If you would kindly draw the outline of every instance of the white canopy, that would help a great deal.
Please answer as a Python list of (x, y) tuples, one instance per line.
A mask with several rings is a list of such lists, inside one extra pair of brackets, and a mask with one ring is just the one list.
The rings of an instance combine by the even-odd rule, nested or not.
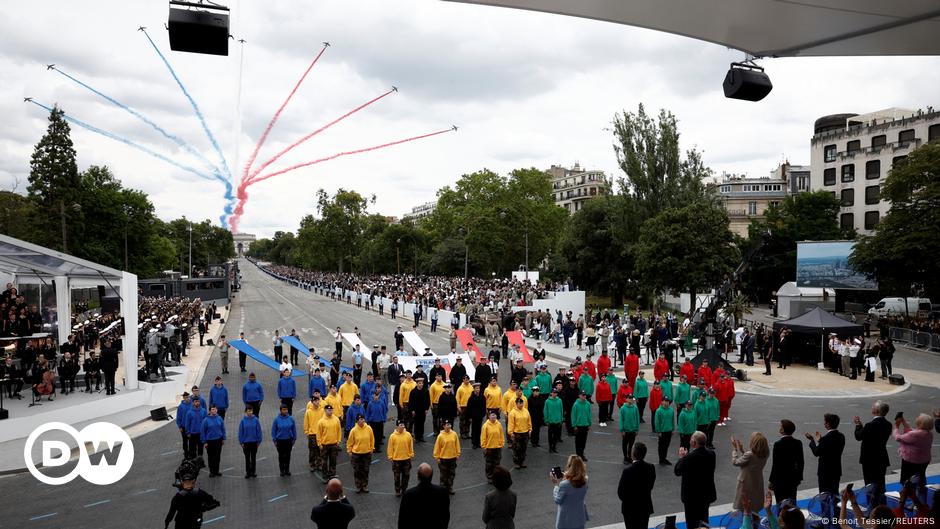
[(646, 28), (689, 37), (737, 49), (758, 57), (821, 56), (924, 55), (940, 55), (940, 2), (934, 0), (600, 0), (447, 0), (452, 1), (547, 12), (593, 19)]
[(816, 297), (823, 298), (825, 290), (828, 290), (828, 294), (834, 298), (835, 294), (834, 289), (829, 289), (805, 287), (798, 287), (796, 282), (791, 281), (783, 284), (777, 291), (778, 298), (783, 297)]

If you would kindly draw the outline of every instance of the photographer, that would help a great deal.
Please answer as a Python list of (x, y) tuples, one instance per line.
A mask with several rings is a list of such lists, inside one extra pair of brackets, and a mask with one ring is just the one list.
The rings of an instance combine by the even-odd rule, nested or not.
[(177, 472), (179, 481), (179, 490), (171, 501), (170, 508), (165, 518), (165, 528), (169, 527), (170, 522), (175, 520), (175, 529), (197, 529), (201, 527), (203, 514), (207, 511), (217, 508), (221, 504), (211, 495), (195, 486), (199, 470), (197, 465), (190, 461), (184, 461)]

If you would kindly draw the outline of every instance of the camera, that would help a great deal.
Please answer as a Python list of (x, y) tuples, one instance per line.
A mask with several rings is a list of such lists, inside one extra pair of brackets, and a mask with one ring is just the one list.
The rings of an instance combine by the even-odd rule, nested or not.
[(202, 457), (195, 457), (197, 458), (183, 460), (175, 472), (175, 479), (172, 486), (182, 491), (183, 488), (182, 481), (195, 481), (198, 477), (200, 470), (206, 466)]

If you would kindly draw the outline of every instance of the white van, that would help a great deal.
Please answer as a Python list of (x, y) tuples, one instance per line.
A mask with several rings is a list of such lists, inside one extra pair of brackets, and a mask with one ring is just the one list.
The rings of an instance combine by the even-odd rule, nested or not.
[(927, 298), (907, 298), (895, 297), (891, 297), (882, 299), (869, 309), (868, 313), (873, 316), (879, 317), (883, 317), (891, 315), (906, 315), (915, 316), (920, 312), (928, 313), (931, 309), (931, 301)]

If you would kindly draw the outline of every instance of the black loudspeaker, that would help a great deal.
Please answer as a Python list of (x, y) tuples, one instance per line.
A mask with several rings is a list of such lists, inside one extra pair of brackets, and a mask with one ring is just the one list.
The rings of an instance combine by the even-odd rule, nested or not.
[(99, 297), (99, 300), (103, 299), (106, 295), (105, 287), (101, 285), (97, 285), (97, 289)]
[(210, 338), (206, 340), (206, 345), (209, 346), (213, 346), (215, 345), (213, 340)]
[(165, 421), (169, 420), (168, 413), (166, 407), (159, 407), (161, 408), (154, 409), (150, 411), (150, 416), (153, 421)]
[(734, 63), (729, 70), (723, 83), (724, 95), (729, 98), (751, 101), (760, 101), (769, 94), (773, 87), (769, 78), (761, 68)]
[(888, 376), (890, 385), (905, 385), (905, 379), (903, 375), (899, 374), (892, 374)]
[(9, 418), (9, 411), (3, 408), (0, 408), (0, 420), (4, 420)]
[(171, 49), (177, 51), (228, 56), (229, 18), (228, 9), (222, 6), (215, 6), (204, 4), (194, 4), (187, 2), (170, 2), (169, 16), (167, 24)]
[(746, 371), (741, 369), (737, 369), (736, 371), (735, 369), (735, 378), (736, 378), (741, 381), (747, 381), (749, 380), (748, 375)]

